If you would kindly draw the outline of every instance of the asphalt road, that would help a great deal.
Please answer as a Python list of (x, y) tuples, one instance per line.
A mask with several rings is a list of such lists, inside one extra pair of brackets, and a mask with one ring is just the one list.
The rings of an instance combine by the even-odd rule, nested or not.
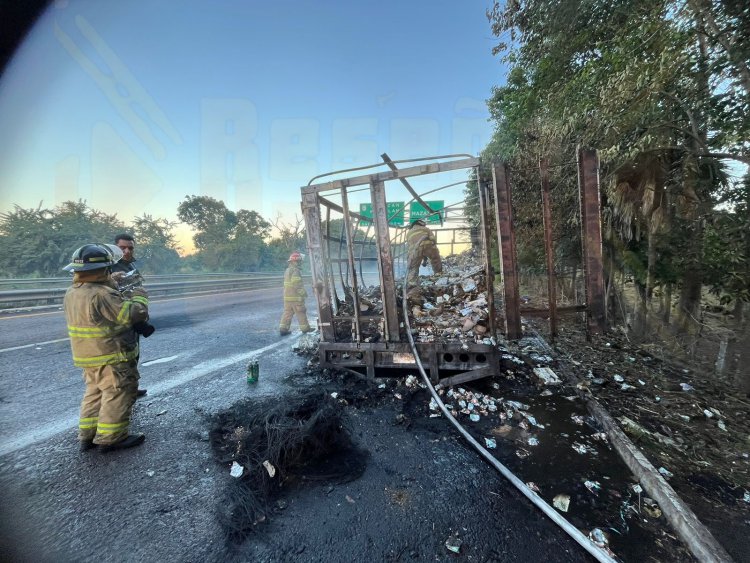
[[(279, 289), (151, 301), (151, 320), (158, 330), (150, 339), (142, 339), (141, 384), (149, 394), (137, 402), (131, 427), (147, 435), (144, 446), (111, 454), (79, 453), (76, 440), (77, 412), (83, 389), (80, 370), (72, 366), (63, 313), (58, 310), (0, 315), (0, 485), (3, 491), (0, 519), (2, 561), (225, 561), (231, 556), (244, 561), (349, 561), (403, 558), (439, 560), (453, 558), (442, 543), (456, 529), (475, 541), (473, 550), (466, 546), (459, 560), (525, 560), (528, 552), (547, 560), (585, 560), (580, 549), (474, 455), (452, 441), (435, 443), (436, 436), (406, 432), (396, 445), (391, 413), (372, 409), (353, 414), (358, 441), (372, 456), (365, 475), (352, 485), (342, 506), (357, 508), (354, 516), (341, 509), (341, 495), (304, 491), (276, 521), (276, 533), (250, 540), (238, 553), (230, 554), (216, 516), (228, 480), (227, 471), (212, 459), (206, 418), (246, 397), (282, 397), (293, 388), (318, 384), (309, 377), (300, 377), (307, 360), (290, 351), (299, 333), (283, 338), (278, 337)], [(367, 497), (394, 485), (393, 479), (413, 483), (421, 499), (410, 509), (395, 513), (377, 509), (380, 496)], [(260, 382), (248, 387), (244, 367), (253, 355), (260, 356)], [(404, 521), (419, 523), (413, 530)]]

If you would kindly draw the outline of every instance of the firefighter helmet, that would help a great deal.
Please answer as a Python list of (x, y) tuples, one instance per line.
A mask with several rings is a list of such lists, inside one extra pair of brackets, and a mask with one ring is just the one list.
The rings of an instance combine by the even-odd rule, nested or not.
[(289, 257), (288, 262), (297, 261), (302, 261), (304, 257), (305, 256), (301, 253), (297, 251), (294, 251)]
[(111, 266), (117, 262), (116, 258), (108, 247), (102, 244), (87, 244), (74, 251), (70, 263), (62, 269), (71, 272), (86, 271), (103, 268)]
[(422, 219), (416, 219), (411, 223), (410, 228), (416, 226), (414, 225), (426, 226), (426, 222)]

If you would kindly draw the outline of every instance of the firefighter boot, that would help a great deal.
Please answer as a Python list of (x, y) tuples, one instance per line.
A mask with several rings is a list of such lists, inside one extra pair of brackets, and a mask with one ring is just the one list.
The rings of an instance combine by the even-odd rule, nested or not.
[(137, 446), (143, 443), (145, 439), (145, 434), (130, 434), (125, 439), (113, 444), (100, 445), (98, 450), (102, 453), (107, 453), (113, 451)]

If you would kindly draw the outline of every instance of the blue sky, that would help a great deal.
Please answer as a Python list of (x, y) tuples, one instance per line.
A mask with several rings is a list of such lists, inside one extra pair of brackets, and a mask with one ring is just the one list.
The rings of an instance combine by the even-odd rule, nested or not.
[[(173, 220), (178, 203), (187, 195), (209, 195), (225, 201), (230, 208), (254, 209), (270, 220), (280, 213), (285, 220), (299, 213), (299, 188), (317, 174), (379, 162), (384, 151), (395, 160), (450, 153), (478, 154), (489, 140), (492, 130), (485, 102), (494, 86), (504, 82), (504, 66), (490, 53), (494, 43), (485, 14), (490, 1), (328, 2), (319, 1), (137, 0), (122, 2), (99, 0), (57, 0), (35, 25), (0, 81), (0, 208), (53, 206), (69, 199), (85, 199), (95, 208), (114, 213), (127, 222), (144, 213)], [(188, 233), (179, 231), (185, 247)]]

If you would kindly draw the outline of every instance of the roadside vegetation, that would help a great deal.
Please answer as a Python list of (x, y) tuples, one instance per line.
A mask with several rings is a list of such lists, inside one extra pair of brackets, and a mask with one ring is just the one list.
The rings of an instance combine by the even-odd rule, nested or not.
[[(608, 315), (611, 323), (623, 327), (632, 341), (657, 341), (673, 351), (695, 360), (733, 362), (735, 372), (750, 360), (740, 356), (748, 348), (747, 313), (750, 296), (750, 174), (750, 70), (750, 5), (732, 0), (622, 0), (607, 2), (525, 0), (494, 3), (487, 15), (498, 42), (493, 51), (511, 66), (506, 83), (494, 89), (489, 105), (496, 132), (481, 156), (487, 168), (481, 181), (492, 181), (490, 162), (504, 161), (510, 166), (519, 264), (529, 293), (545, 274), (539, 167), (540, 159), (548, 160), (552, 188), (555, 258), (563, 299), (580, 300), (581, 247), (576, 155), (577, 147), (597, 148), (599, 156)], [(467, 202), (476, 215), (476, 183), (467, 185)], [(738, 374), (747, 393), (750, 377)]]

